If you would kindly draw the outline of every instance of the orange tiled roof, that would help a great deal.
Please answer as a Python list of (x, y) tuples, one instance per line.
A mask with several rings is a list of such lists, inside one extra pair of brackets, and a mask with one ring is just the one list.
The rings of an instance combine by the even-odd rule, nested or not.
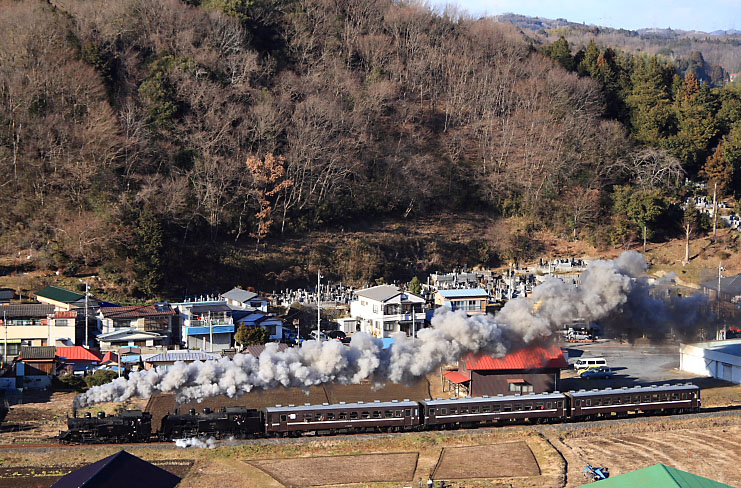
[(85, 360), (99, 362), (100, 358), (95, 354), (89, 350), (81, 346), (56, 346), (56, 355), (64, 358), (68, 360)]
[(556, 345), (549, 346), (533, 346), (524, 348), (508, 354), (501, 358), (497, 358), (484, 354), (475, 354), (471, 353), (464, 358), (465, 366), (467, 370), (504, 370), (562, 368), (567, 368), (568, 364), (564, 357), (560, 347)]

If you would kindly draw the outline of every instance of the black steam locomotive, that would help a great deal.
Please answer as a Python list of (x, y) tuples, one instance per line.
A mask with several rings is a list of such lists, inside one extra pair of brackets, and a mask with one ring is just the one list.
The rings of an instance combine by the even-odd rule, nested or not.
[(124, 412), (118, 416), (74, 417), (68, 420), (69, 430), (60, 434), (59, 441), (80, 443), (168, 441), (191, 437), (216, 438), (296, 437), (305, 434), (326, 434), (439, 430), (501, 425), (520, 422), (543, 423), (592, 420), (640, 415), (673, 414), (700, 411), (700, 388), (691, 384), (679, 384), (584, 391), (558, 392), (538, 394), (415, 401), (367, 402), (296, 406), (292, 405), (270, 407), (259, 410), (242, 407), (223, 408), (218, 413), (205, 408), (201, 414), (191, 409), (187, 414), (176, 413), (164, 416), (158, 433), (152, 433), (150, 414), (136, 410)]

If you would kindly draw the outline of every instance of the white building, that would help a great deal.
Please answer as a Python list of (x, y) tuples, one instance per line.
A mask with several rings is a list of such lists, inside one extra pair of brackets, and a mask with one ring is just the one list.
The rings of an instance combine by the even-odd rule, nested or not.
[(226, 301), (227, 305), (231, 307), (246, 310), (258, 310), (267, 313), (268, 311), (268, 303), (267, 299), (260, 297), (257, 293), (235, 287), (227, 292), (221, 294), (221, 298)]
[(355, 292), (356, 299), (350, 303), (350, 315), (360, 324), (360, 330), (380, 338), (388, 337), (397, 332), (404, 332), (410, 337), (414, 331), (425, 326), (424, 298), (409, 293), (403, 292), (395, 286), (385, 285), (380, 285)]
[(699, 375), (712, 377), (735, 383), (741, 384), (741, 339), (712, 341), (680, 345), (680, 370)]

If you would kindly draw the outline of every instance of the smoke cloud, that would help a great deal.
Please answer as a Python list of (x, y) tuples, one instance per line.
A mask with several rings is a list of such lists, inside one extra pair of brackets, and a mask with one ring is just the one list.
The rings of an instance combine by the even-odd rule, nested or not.
[(496, 316), (484, 315), (469, 317), (463, 312), (440, 308), (433, 316), (430, 328), (419, 330), (416, 340), (397, 333), (394, 345), (384, 350), (381, 340), (360, 332), (353, 335), (348, 347), (336, 340), (322, 342), (306, 341), (302, 346), (279, 351), (277, 344), (268, 344), (259, 358), (239, 353), (235, 357), (188, 364), (178, 362), (167, 371), (152, 370), (131, 373), (128, 379), (119, 378), (108, 384), (92, 388), (76, 398), (76, 404), (83, 406), (105, 401), (122, 401), (135, 396), (148, 397), (156, 393), (175, 393), (180, 403), (217, 395), (238, 396), (257, 388), (292, 387), (304, 388), (329, 382), (356, 383), (366, 378), (379, 382), (411, 382), (433, 371), (442, 364), (457, 361), (469, 352), (482, 352), (500, 357), (514, 346), (545, 340), (563, 326), (576, 320), (599, 321), (604, 319), (617, 329), (629, 334), (664, 333), (671, 327), (689, 328), (700, 317), (705, 297), (674, 298), (670, 299), (654, 296), (658, 290), (644, 274), (647, 267), (643, 256), (636, 252), (627, 252), (615, 259), (593, 261), (581, 276), (578, 287), (551, 276), (535, 288), (530, 297), (510, 300)]

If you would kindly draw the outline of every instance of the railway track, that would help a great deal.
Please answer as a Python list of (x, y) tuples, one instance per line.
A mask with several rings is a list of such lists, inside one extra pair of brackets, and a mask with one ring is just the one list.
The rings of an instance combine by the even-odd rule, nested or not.
[[(544, 424), (530, 424), (524, 423), (501, 426), (466, 428), (444, 431), (452, 433), (464, 431), (491, 432), (512, 430), (531, 429), (543, 433), (558, 431), (569, 431), (598, 426), (626, 425), (640, 423), (656, 423), (668, 420), (676, 420), (706, 418), (741, 417), (741, 406), (705, 408), (698, 413), (671, 415), (662, 415), (630, 417), (626, 418)], [(51, 449), (82, 449), (92, 447), (113, 447), (131, 449), (181, 449), (173, 442), (121, 443), (71, 444), (67, 445), (59, 444), (51, 440), (46, 443), (11, 444), (0, 445), (0, 451), (47, 451)], [(222, 440), (216, 441), (215, 447), (228, 446), (236, 446), (248, 444), (275, 444), (282, 445), (286, 444), (310, 442), (322, 436), (310, 435), (306, 435), (296, 438), (273, 438)], [(338, 434), (330, 437), (338, 439), (347, 438), (351, 439), (366, 440), (382, 437), (395, 437), (418, 433), (420, 432), (400, 432), (391, 433)]]

